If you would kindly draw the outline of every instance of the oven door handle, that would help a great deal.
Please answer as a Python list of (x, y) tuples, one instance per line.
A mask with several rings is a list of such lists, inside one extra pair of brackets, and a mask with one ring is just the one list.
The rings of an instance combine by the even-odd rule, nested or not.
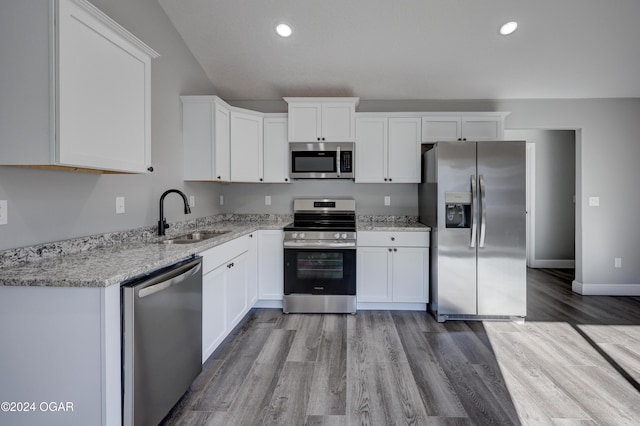
[(284, 248), (309, 249), (324, 249), (322, 248), (331, 249), (356, 249), (356, 242), (328, 242), (324, 241), (320, 242), (312, 242), (308, 241), (304, 242), (289, 241), (285, 241), (283, 244)]

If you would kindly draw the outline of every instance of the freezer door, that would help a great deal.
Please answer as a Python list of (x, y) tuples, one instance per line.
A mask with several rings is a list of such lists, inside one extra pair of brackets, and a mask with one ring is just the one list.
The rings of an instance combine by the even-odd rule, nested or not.
[(498, 142), (477, 142), (478, 192), (479, 212), (478, 259), (478, 286), (477, 290), (478, 304), (478, 315), (507, 316), (524, 316), (526, 312), (526, 219), (525, 200), (526, 166), (525, 157), (526, 147), (524, 141), (502, 141)]
[(476, 315), (476, 254), (477, 238), (472, 238), (477, 231), (477, 196), (473, 188), (476, 184), (476, 143), (468, 142), (439, 142), (436, 148), (437, 163), (437, 209), (438, 227), (436, 247), (431, 248), (438, 251), (434, 259), (437, 263), (437, 274), (434, 295), (437, 295), (437, 315)]

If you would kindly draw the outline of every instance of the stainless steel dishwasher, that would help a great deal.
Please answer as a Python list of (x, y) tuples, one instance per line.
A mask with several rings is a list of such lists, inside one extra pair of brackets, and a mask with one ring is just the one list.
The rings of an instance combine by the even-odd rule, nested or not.
[(121, 285), (122, 369), (122, 401), (123, 425), (157, 425), (168, 413), (188, 388), (201, 371), (202, 341), (202, 276), (201, 257), (195, 257)]

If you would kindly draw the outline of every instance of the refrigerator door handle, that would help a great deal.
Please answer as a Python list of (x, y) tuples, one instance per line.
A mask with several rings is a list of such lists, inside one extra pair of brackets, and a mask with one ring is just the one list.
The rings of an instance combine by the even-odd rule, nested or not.
[(471, 234), (470, 247), (475, 247), (476, 238), (477, 232), (477, 217), (476, 212), (477, 208), (476, 185), (476, 176), (472, 174), (470, 176), (472, 201), (471, 206), (471, 215), (472, 219)]
[(483, 175), (479, 175), (479, 197), (481, 201), (480, 212), (481, 219), (480, 224), (480, 238), (479, 247), (483, 249), (485, 245), (486, 227), (486, 195), (485, 188), (484, 179)]

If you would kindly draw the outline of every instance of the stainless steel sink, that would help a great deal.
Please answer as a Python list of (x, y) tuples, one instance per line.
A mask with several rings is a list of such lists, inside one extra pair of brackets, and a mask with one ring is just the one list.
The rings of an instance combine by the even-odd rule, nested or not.
[(188, 244), (195, 243), (220, 236), (228, 233), (231, 231), (202, 231), (198, 232), (195, 232), (164, 240), (161, 241), (162, 244)]

